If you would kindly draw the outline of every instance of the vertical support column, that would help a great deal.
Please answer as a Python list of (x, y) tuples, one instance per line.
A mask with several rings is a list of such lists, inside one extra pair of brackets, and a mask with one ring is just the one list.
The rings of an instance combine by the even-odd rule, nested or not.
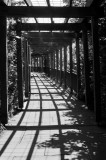
[(50, 66), (51, 70), (50, 71), (50, 76), (52, 79), (52, 70), (53, 64), (52, 57), (52, 53), (51, 51), (50, 58)]
[(79, 99), (79, 94), (81, 85), (80, 74), (80, 60), (79, 47), (79, 35), (77, 33), (76, 40), (76, 49), (77, 63), (77, 95)]
[(22, 57), (21, 46), (21, 32), (20, 23), (18, 22), (20, 24), (17, 24), (17, 29), (16, 32), (18, 37), (19, 35), (20, 38), (17, 38), (17, 82), (18, 94), (18, 98), (19, 108), (21, 108), (22, 110), (23, 106), (23, 72), (22, 61), (23, 63)]
[(56, 83), (58, 83), (58, 50), (56, 50)]
[(6, 35), (6, 17), (4, 16), (0, 16), (0, 90), (1, 94), (0, 92), (1, 96), (1, 119), (0, 117), (1, 123), (5, 124), (8, 123), (8, 61), (7, 50)]
[(85, 100), (86, 104), (88, 107), (88, 109), (91, 109), (91, 103), (90, 105), (91, 101), (90, 95), (91, 97), (90, 92), (90, 68), (89, 59), (88, 55), (89, 57), (88, 52), (88, 43), (87, 30), (85, 26), (84, 25), (83, 34), (83, 41), (84, 55), (84, 68), (85, 82)]
[(28, 88), (29, 84), (28, 73), (29, 73), (28, 60), (28, 43), (26, 39), (25, 44), (25, 49), (26, 47), (25, 54), (25, 97), (28, 97), (29, 95), (29, 86)]
[(41, 57), (42, 63), (42, 73), (43, 71), (43, 56)]
[(36, 62), (35, 57), (33, 57), (34, 63), (34, 73), (35, 71), (35, 60)]
[(49, 58), (50, 54), (48, 54), (47, 57), (47, 65), (48, 63), (47, 68), (47, 74), (50, 78), (50, 59)]
[(67, 66), (67, 46), (65, 44), (64, 49), (64, 86), (65, 90), (67, 86), (66, 82), (66, 78)]
[(54, 80), (56, 76), (56, 52), (54, 50)]
[(29, 83), (29, 93), (31, 91), (31, 87), (30, 86), (31, 86), (30, 82), (31, 74), (31, 57), (30, 46), (28, 44), (28, 58), (29, 70), (29, 74), (28, 72), (29, 76), (28, 74)]
[(101, 121), (101, 101), (100, 86), (100, 66), (99, 51), (99, 46), (98, 31), (98, 18), (96, 17), (92, 17), (92, 32), (93, 48), (93, 64), (94, 80), (94, 108), (96, 115), (96, 121), (99, 122)]
[(54, 52), (52, 52), (52, 80), (54, 77)]
[(72, 38), (70, 41), (70, 47), (69, 45), (70, 49), (69, 47), (70, 53), (70, 82), (71, 80), (70, 84), (71, 82), (70, 87), (70, 91), (71, 89), (70, 94), (74, 93), (73, 92), (73, 80), (72, 67), (72, 62), (73, 64), (72, 57)]
[(55, 79), (55, 51), (53, 54), (53, 62), (54, 70), (54, 74), (53, 75)]
[(60, 87), (62, 84), (62, 46), (60, 49)]
[(38, 62), (39, 58), (37, 56), (37, 73), (38, 71)]

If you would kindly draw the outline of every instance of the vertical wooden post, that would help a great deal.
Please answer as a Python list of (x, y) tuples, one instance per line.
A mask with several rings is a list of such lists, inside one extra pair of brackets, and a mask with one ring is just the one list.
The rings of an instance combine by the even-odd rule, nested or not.
[(28, 60), (28, 43), (26, 39), (25, 44), (25, 49), (26, 47), (25, 52), (25, 97), (28, 97), (29, 95), (29, 86), (28, 88), (29, 84), (28, 73), (29, 73)]
[(54, 77), (54, 52), (52, 52), (52, 80)]
[(67, 46), (65, 44), (64, 49), (64, 86), (65, 90), (67, 86), (66, 82), (66, 78), (67, 66)]
[(6, 36), (6, 17), (4, 16), (0, 16), (0, 87), (1, 91), (0, 89), (1, 98), (0, 96), (1, 100), (1, 119), (0, 117), (1, 123), (5, 124), (8, 123), (8, 60), (7, 51)]
[(39, 57), (37, 57), (37, 73), (38, 71), (38, 65)]
[(58, 83), (58, 50), (56, 50), (56, 83)]
[(84, 55), (84, 68), (85, 82), (85, 100), (86, 104), (88, 107), (89, 110), (91, 108), (90, 99), (91, 99), (90, 96), (91, 96), (90, 93), (90, 66), (89, 62), (88, 47), (88, 43), (87, 30), (85, 26), (84, 25), (83, 32), (83, 41)]
[(80, 74), (80, 60), (79, 47), (79, 35), (77, 33), (76, 40), (76, 49), (77, 63), (77, 95), (79, 99), (79, 94), (81, 85)]
[(72, 67), (72, 62), (73, 64), (72, 57), (72, 38), (70, 41), (69, 51), (70, 49), (70, 82), (71, 80), (70, 84), (71, 82), (70, 87), (70, 91), (71, 89), (70, 94), (74, 93), (73, 92), (73, 80)]
[(93, 72), (94, 76), (94, 108), (96, 115), (96, 121), (99, 122), (101, 121), (101, 101), (100, 86), (100, 65), (99, 50), (99, 46), (98, 31), (98, 18), (96, 17), (92, 17), (92, 32), (93, 48), (93, 70), (94, 74)]
[(33, 57), (34, 65), (34, 73), (35, 71), (35, 57)]
[(53, 57), (53, 61), (54, 63), (53, 62), (54, 69), (55, 71), (55, 53), (54, 51)]
[(43, 55), (41, 58), (41, 68), (42, 66), (41, 72), (43, 72)]
[(50, 78), (50, 54), (48, 54), (47, 57), (47, 65), (48, 63), (47, 69), (47, 73)]
[(36, 70), (38, 73), (38, 57), (36, 57)]
[(62, 46), (60, 49), (60, 85), (62, 85)]
[(54, 50), (54, 80), (56, 76), (56, 52)]
[(30, 82), (31, 74), (31, 57), (30, 46), (28, 44), (28, 58), (29, 70), (29, 74), (28, 72), (29, 76), (28, 74), (29, 84), (29, 93), (31, 90), (31, 86)]
[(51, 51), (50, 58), (50, 66), (51, 70), (50, 72), (50, 76), (52, 79), (52, 74), (53, 64), (52, 57), (52, 53)]
[(17, 31), (16, 29), (17, 36), (20, 38), (17, 38), (17, 80), (18, 94), (18, 98), (19, 108), (23, 108), (23, 69), (22, 64), (23, 60), (22, 59), (21, 44), (21, 32), (20, 23), (18, 22), (20, 24), (17, 24)]

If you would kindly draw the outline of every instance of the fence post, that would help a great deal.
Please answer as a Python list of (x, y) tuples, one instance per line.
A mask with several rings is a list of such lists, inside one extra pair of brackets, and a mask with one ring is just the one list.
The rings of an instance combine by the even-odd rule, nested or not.
[(22, 110), (23, 106), (23, 68), (22, 64), (23, 62), (22, 58), (21, 45), (21, 31), (20, 24), (21, 26), (20, 22), (17, 22), (17, 27), (16, 31), (18, 39), (17, 37), (17, 82), (18, 94), (18, 98), (19, 108), (21, 108)]
[(101, 100), (100, 85), (100, 66), (99, 51), (99, 47), (98, 32), (98, 18), (96, 17), (92, 17), (92, 32), (93, 48), (93, 66), (94, 82), (94, 108), (96, 115), (96, 121), (99, 122), (101, 121)]
[(0, 15), (0, 56), (1, 54), (0, 59), (0, 90), (1, 98), (0, 96), (1, 100), (1, 119), (0, 117), (1, 123), (5, 124), (8, 123), (8, 63), (7, 48), (6, 33), (7, 29), (6, 31), (6, 17), (2, 15), (1, 17)]

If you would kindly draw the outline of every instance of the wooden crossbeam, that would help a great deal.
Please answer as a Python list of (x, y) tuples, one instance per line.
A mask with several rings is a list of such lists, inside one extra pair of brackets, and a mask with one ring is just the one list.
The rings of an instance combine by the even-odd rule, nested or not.
[[(83, 25), (79, 23), (66, 23), (68, 24), (64, 23), (58, 24), (59, 23), (55, 24), (57, 23), (49, 24), (50, 23), (46, 24), (48, 23), (42, 23), (38, 24), (34, 23), (36, 24), (32, 23), (22, 23), (21, 26), (21, 30), (24, 31), (29, 31), (40, 30), (44, 31), (45, 30), (49, 30), (47, 31), (55, 30), (53, 31), (59, 30), (63, 31), (64, 30), (75, 31), (79, 31), (83, 29)], [(90, 30), (91, 28), (91, 26), (89, 22), (87, 25), (87, 29)], [(16, 27), (15, 28), (16, 30)]]
[[(28, 6), (33, 6), (32, 2), (30, 1), (32, 0), (24, 0), (24, 1), (27, 5)], [(38, 23), (36, 18), (34, 18), (36, 22), (37, 23)]]
[(59, 43), (60, 42), (65, 42), (63, 43), (67, 42), (66, 43), (70, 42), (70, 39), (72, 38), (66, 38), (60, 39), (62, 38), (55, 38), (57, 37), (53, 38), (45, 38), (47, 37), (43, 38), (39, 39), (41, 38), (33, 38), (32, 40), (32, 38), (28, 40), (32, 43), (35, 43), (37, 40), (38, 45), (39, 43), (48, 42), (55, 42)]
[(44, 37), (49, 38), (70, 38), (76, 35), (73, 33), (69, 33), (59, 32), (55, 33), (57, 32), (28, 32), (27, 34), (23, 34), (24, 37), (31, 38), (35, 38), (33, 37), (40, 38), (46, 38)]
[[(46, 0), (48, 7), (50, 7), (50, 0)], [(51, 18), (51, 23), (54, 23), (52, 16)]]
[(20, 6), (16, 7), (12, 6), (0, 6), (0, 15), (6, 15), (8, 17), (40, 17), (45, 18), (52, 17), (73, 18), (81, 18), (94, 16), (103, 17), (104, 15), (104, 8), (100, 7), (102, 8), (94, 8), (94, 9), (91, 7), (42, 7), (26, 6), (28, 7), (24, 6)]

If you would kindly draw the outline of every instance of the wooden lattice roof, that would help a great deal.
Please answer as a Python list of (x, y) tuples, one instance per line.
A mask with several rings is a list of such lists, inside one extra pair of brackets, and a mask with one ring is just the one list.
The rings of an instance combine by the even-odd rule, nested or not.
[[(94, 16), (103, 17), (104, 15), (104, 8), (99, 4), (102, 4), (103, 0), (51, 0), (16, 0), (19, 2), (23, 2), (23, 6), (18, 6), (20, 5), (13, 6), (13, 4), (14, 0), (2, 0), (0, 7), (0, 15), (4, 14), (5, 15), (11, 17), (21, 17), (23, 22), (24, 18), (29, 18), (27, 21), (31, 23), (22, 23), (18, 27), (20, 27), (21, 31), (24, 31), (22, 35), (26, 38), (30, 39), (29, 40), (29, 44), (33, 46), (32, 49), (34, 48), (34, 44), (37, 44), (35, 45), (37, 52), (41, 53), (41, 50), (45, 52), (45, 48), (49, 47), (48, 46), (49, 44), (50, 51), (54, 50), (54, 46), (55, 46), (59, 43), (60, 46), (60, 43), (65, 41), (67, 44), (69, 41), (69, 36), (72, 37), (83, 29), (83, 24), (88, 21), (86, 20), (90, 17)], [(91, 27), (89, 23), (86, 23), (86, 24), (87, 29), (91, 29), (89, 28)], [(60, 38), (57, 38), (55, 32), (58, 31), (58, 36), (60, 33)], [(47, 32), (51, 32), (49, 33), (39, 33), (43, 31)], [(42, 45), (41, 49), (39, 49), (39, 45)], [(38, 32), (38, 33), (34, 33), (34, 31)], [(50, 44), (54, 45), (50, 47)], [(67, 38), (66, 35), (66, 31), (67, 33)], [(17, 26), (16, 27), (15, 29), (17, 29)], [(35, 48), (34, 51), (35, 53)]]

